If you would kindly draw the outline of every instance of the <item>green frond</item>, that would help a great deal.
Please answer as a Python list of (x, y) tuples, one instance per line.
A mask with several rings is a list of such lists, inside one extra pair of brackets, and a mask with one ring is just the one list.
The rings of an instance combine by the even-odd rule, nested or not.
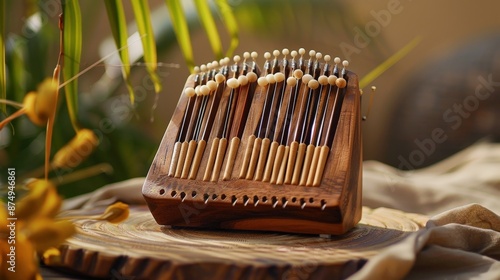
[(132, 5), (138, 29), (141, 39), (143, 48), (144, 58), (149, 75), (152, 80), (154, 85), (155, 91), (157, 94), (161, 89), (161, 83), (159, 78), (156, 72), (157, 68), (157, 57), (156, 44), (151, 22), (150, 14), (150, 10), (149, 6), (148, 1), (140, 0), (131, 0)]
[(166, 4), (170, 14), (170, 17), (173, 27), (175, 33), (182, 52), (187, 65), (190, 71), (193, 72), (194, 68), (194, 59), (188, 26), (186, 18), (182, 7), (181, 0), (166, 0)]
[(198, 13), (198, 15), (204, 28), (210, 43), (212, 50), (215, 55), (217, 59), (223, 58), (223, 54), (222, 45), (218, 30), (215, 23), (214, 19), (212, 15), (212, 12), (207, 1), (205, 0), (194, 0), (195, 5)]
[(130, 73), (131, 69), (130, 62), (128, 47), (122, 48), (127, 45), (128, 34), (127, 29), (127, 24), (124, 11), (123, 4), (121, 0), (105, 0), (106, 9), (109, 21), (113, 36), (117, 49), (120, 49), (119, 53), (122, 64), (122, 73), (130, 96), (130, 100), (133, 105), (135, 97), (131, 83), (130, 78)]
[(386, 71), (403, 58), (421, 42), (421, 36), (417, 36), (409, 43), (397, 52), (383, 62), (374, 69), (364, 76), (359, 83), (359, 86), (361, 89), (367, 86)]
[[(82, 26), (80, 5), (78, 0), (65, 0), (62, 2), (63, 8), (63, 49), (64, 53), (63, 72), (63, 82), (70, 79), (78, 74), (80, 69), (80, 62), (82, 47)], [(79, 131), (79, 126), (77, 118), (78, 112), (78, 79), (74, 79), (64, 87), (68, 110), (72, 125), (75, 131)]]
[(217, 6), (220, 13), (225, 26), (230, 36), (230, 45), (226, 53), (226, 56), (231, 56), (237, 47), (239, 43), (239, 34), (237, 21), (231, 8), (227, 2), (227, 0), (214, 0)]

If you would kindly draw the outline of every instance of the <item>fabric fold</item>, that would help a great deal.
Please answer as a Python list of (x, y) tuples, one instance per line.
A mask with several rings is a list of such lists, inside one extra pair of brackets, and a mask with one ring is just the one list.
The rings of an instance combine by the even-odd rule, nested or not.
[(430, 219), (425, 228), (414, 233), (399, 243), (389, 247), (385, 250), (368, 261), (362, 269), (349, 278), (353, 280), (380, 279), (500, 279), (500, 217), (488, 209), (478, 204), (471, 204), (447, 211)]

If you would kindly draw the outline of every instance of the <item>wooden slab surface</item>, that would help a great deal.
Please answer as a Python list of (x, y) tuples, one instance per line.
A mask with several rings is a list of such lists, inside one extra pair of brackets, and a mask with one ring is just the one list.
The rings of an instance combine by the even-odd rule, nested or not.
[[(371, 257), (387, 246), (404, 239), (409, 233), (420, 229), (428, 219), (422, 215), (404, 213), (396, 210), (381, 208), (375, 210), (364, 208), (361, 223), (344, 235), (327, 238), (317, 236), (268, 232), (240, 231), (221, 231), (180, 228), (168, 228), (157, 224), (146, 207), (132, 207), (129, 219), (117, 225), (101, 221), (87, 220), (75, 220), (78, 232), (62, 246), (62, 268), (91, 277), (98, 277), (110, 279), (190, 279), (311, 279), (321, 277), (332, 279), (344, 278), (355, 272)], [(103, 209), (94, 209), (90, 211), (74, 211), (66, 213), (67, 215), (99, 213)]]

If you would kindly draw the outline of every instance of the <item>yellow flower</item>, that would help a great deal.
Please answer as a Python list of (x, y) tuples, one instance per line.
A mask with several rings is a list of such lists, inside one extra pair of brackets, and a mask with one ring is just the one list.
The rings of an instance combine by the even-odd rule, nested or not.
[(47, 122), (47, 118), (43, 118), (35, 112), (35, 103), (37, 99), (37, 93), (35, 92), (28, 92), (30, 93), (26, 94), (23, 100), (23, 104), (25, 112), (28, 118), (35, 124), (41, 126), (45, 125)]
[[(50, 182), (43, 180), (33, 180), (25, 186), (28, 191), (16, 204), (16, 209), (11, 212), (7, 213), (5, 205), (2, 201), (0, 207), (0, 279), (4, 279), (8, 280), (13, 279), (42, 279), (38, 273), (38, 266), (37, 253), (41, 253), (50, 248), (57, 246), (67, 238), (75, 233), (75, 229), (72, 223), (66, 220), (56, 220), (54, 219), (60, 208), (61, 200), (54, 186)], [(16, 218), (9, 221), (8, 218)]]
[(94, 132), (88, 129), (80, 129), (77, 133), (75, 137), (67, 144), (63, 147), (55, 154), (51, 164), (53, 168), (74, 168), (80, 164), (83, 160), (89, 156), (98, 144), (99, 142)]
[(33, 180), (25, 184), (28, 192), (17, 204), (16, 211), (15, 213), (17, 218), (27, 222), (32, 219), (35, 219), (45, 217), (53, 218), (58, 212), (61, 205), (62, 201), (55, 188), (49, 181), (43, 180)]
[(107, 221), (111, 223), (119, 223), (127, 219), (129, 215), (129, 205), (121, 202), (115, 202), (115, 203), (107, 207), (103, 214), (99, 215), (87, 215), (67, 216), (63, 218), (68, 219), (84, 219), (99, 220), (103, 220)]
[(104, 220), (106, 220), (111, 223), (119, 223), (127, 219), (129, 215), (129, 209), (128, 205), (121, 202), (117, 202), (113, 204), (109, 206), (108, 206), (104, 213), (99, 217), (99, 219)]
[(26, 94), (22, 104), (6, 100), (0, 100), (4, 103), (7, 102), (21, 108), (20, 109), (5, 119), (0, 122), (0, 130), (8, 123), (14, 119), (24, 114), (35, 124), (41, 126), (46, 125), (48, 120), (54, 113), (56, 109), (58, 90), (57, 84), (52, 78), (47, 78), (38, 86), (37, 91), (33, 91)]
[(53, 114), (56, 109), (58, 92), (58, 86), (57, 82), (51, 78), (46, 78), (43, 82), (38, 85), (37, 92), (37, 97), (35, 103), (35, 112), (37, 116), (41, 119), (47, 120), (47, 119), (51, 118)]
[[(15, 240), (15, 244), (8, 244), (7, 239), (3, 237), (0, 243), (0, 260), (1, 262), (0, 279), (11, 280), (23, 280), (36, 279), (39, 277), (38, 268), (35, 252), (31, 243), (25, 235), (21, 234), (21, 230), (16, 230)], [(5, 234), (2, 227), (2, 235)]]
[[(128, 218), (129, 214), (129, 205), (119, 202), (115, 203), (107, 207), (103, 214), (95, 216), (66, 217), (56, 218), (61, 206), (61, 199), (54, 185), (47, 180), (32, 180), (24, 186), (27, 192), (16, 204), (16, 209), (8, 213), (4, 202), (0, 202), (0, 279), (12, 280), (41, 279), (38, 270), (38, 256), (40, 256), (46, 264), (53, 265), (60, 261), (60, 253), (57, 247), (77, 231), (70, 219), (87, 219), (104, 220), (114, 223), (118, 223)], [(7, 218), (17, 218), (11, 221)]]

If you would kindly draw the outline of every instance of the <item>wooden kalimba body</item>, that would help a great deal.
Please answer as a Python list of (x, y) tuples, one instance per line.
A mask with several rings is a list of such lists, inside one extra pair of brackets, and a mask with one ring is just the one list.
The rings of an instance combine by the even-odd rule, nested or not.
[(148, 174), (142, 191), (152, 214), (159, 224), (172, 226), (274, 231), (315, 234), (343, 234), (361, 219), (362, 151), (361, 139), (360, 94), (357, 76), (346, 69), (348, 63), (311, 51), (306, 60), (304, 49), (290, 52), (285, 49), (264, 54), (265, 61), (262, 71), (256, 64), (257, 53), (245, 53), (243, 57), (235, 56), (232, 63), (227, 59), (205, 65), (189, 77)]

